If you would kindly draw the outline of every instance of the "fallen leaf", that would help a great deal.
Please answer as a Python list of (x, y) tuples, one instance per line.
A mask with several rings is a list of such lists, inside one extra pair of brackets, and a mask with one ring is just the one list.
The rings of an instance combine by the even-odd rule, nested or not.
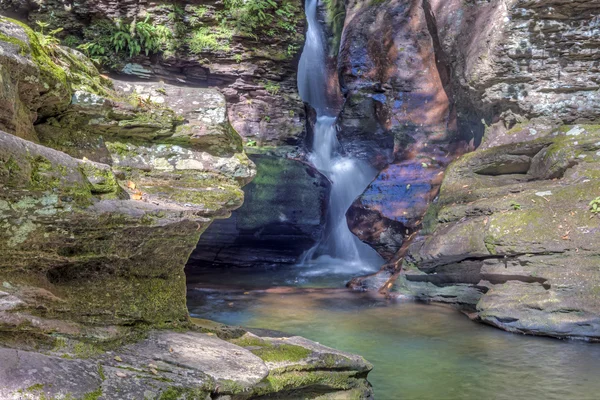
[(128, 376), (125, 373), (121, 372), (116, 372), (116, 376), (122, 378), (124, 378)]
[(120, 358), (122, 357), (116, 356), (114, 358), (115, 361), (121, 362), (124, 361)]
[(150, 363), (148, 366), (151, 368), (157, 369), (158, 367), (157, 365)]
[(152, 368), (150, 370), (154, 375), (158, 375), (158, 371), (156, 369)]
[(131, 181), (127, 181), (127, 187), (132, 190), (135, 190), (136, 189), (136, 185), (135, 183)]

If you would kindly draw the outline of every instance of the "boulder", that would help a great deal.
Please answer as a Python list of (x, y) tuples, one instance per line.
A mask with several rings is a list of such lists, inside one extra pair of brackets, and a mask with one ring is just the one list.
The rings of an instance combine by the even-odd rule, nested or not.
[(365, 377), (373, 367), (361, 357), (337, 351), (299, 337), (280, 338), (260, 337), (239, 329), (238, 338), (228, 341), (215, 336), (214, 332), (201, 333), (197, 329), (183, 332), (151, 331), (142, 340), (107, 351), (84, 344), (65, 341), (46, 354), (0, 347), (0, 356), (4, 362), (0, 367), (0, 396), (7, 399), (28, 398), (57, 398), (132, 399), (143, 398), (160, 399), (175, 398), (198, 399), (246, 399), (282, 393), (289, 397), (304, 397), (304, 393), (319, 392), (322, 398), (339, 399), (372, 399), (372, 390)]

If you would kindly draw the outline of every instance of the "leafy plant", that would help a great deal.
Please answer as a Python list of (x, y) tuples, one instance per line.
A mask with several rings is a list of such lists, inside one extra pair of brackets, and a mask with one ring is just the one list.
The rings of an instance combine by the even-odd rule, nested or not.
[(227, 51), (230, 49), (229, 44), (233, 33), (225, 28), (221, 27), (202, 27), (194, 32), (188, 44), (192, 53), (197, 54), (208, 51)]
[(60, 44), (60, 40), (55, 36), (63, 30), (63, 28), (59, 28), (52, 30), (45, 35), (44, 29), (48, 27), (51, 24), (44, 22), (40, 21), (36, 21), (36, 24), (40, 27), (40, 31), (36, 32), (36, 35), (40, 44), (45, 50), (51, 54), (54, 54), (55, 47)]
[(286, 54), (288, 58), (291, 58), (295, 56), (299, 49), (299, 45), (289, 44), (286, 50)]
[(277, 2), (273, 0), (225, 0), (225, 15), (222, 16), (222, 22), (231, 24), (238, 32), (257, 38), (256, 32), (260, 30), (267, 32), (270, 36), (274, 36), (278, 33), (273, 27), (289, 31), (296, 31), (296, 26), (293, 20), (296, 10), (292, 2)]
[(84, 36), (89, 40), (77, 47), (83, 51), (96, 62), (103, 64), (109, 61), (109, 57), (110, 53), (114, 53), (133, 57), (143, 53), (147, 55), (159, 52), (165, 47), (172, 38), (172, 32), (167, 26), (153, 24), (148, 17), (145, 20), (136, 22), (126, 23), (121, 20), (116, 20), (112, 23), (106, 20), (98, 22), (84, 32)]
[(257, 146), (257, 142), (254, 140), (249, 140), (246, 144), (247, 147), (255, 147)]
[(75, 48), (81, 43), (81, 39), (76, 36), (72, 35), (67, 35), (63, 40), (63, 45), (68, 47)]
[(263, 85), (265, 89), (268, 93), (272, 95), (276, 95), (280, 90), (280, 85), (269, 81), (263, 81)]
[(600, 214), (600, 196), (591, 201), (589, 204), (589, 208), (592, 214), (596, 215)]
[(521, 209), (521, 205), (518, 203), (514, 201), (513, 200), (510, 204), (510, 207), (514, 210), (519, 210)]

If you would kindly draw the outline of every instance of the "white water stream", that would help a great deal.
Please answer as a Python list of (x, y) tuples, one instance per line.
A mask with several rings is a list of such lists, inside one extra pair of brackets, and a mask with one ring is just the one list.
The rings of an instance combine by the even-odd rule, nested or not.
[(317, 275), (331, 273), (337, 274), (370, 272), (382, 265), (383, 261), (375, 251), (352, 234), (348, 227), (345, 214), (352, 203), (364, 190), (376, 174), (375, 170), (360, 160), (340, 154), (341, 149), (336, 134), (336, 117), (330, 116), (326, 92), (327, 84), (326, 55), (325, 42), (320, 24), (317, 18), (317, 0), (306, 0), (306, 13), (308, 28), (304, 49), (299, 63), (298, 78), (298, 87), (301, 98), (316, 110), (317, 118), (314, 129), (313, 147), (309, 159), (318, 170), (330, 179), (332, 183), (327, 222), (323, 239), (303, 255), (301, 265), (310, 266), (310, 274)]

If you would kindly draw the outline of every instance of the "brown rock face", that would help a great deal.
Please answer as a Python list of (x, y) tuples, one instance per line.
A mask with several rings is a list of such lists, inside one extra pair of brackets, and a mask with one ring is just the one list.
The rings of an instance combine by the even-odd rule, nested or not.
[(429, 203), (437, 194), (443, 170), (456, 155), (461, 154), (466, 146), (456, 135), (457, 125), (452, 94), (449, 66), (437, 50), (439, 40), (431, 25), (431, 9), (420, 1), (385, 1), (377, 4), (360, 2), (349, 5), (338, 65), (347, 101), (341, 114), (342, 138), (346, 150), (359, 155), (380, 168), (391, 162), (350, 208), (348, 218), (352, 230), (359, 237), (376, 248), (384, 258), (391, 259), (401, 246), (405, 235), (412, 233), (418, 225)]
[[(429, 0), (352, 4), (348, 8), (339, 64), (347, 99), (341, 120), (353, 143), (346, 147), (373, 160), (380, 160), (389, 139), (385, 132), (394, 137), (394, 162), (412, 163), (443, 171), (450, 161), (472, 147), (463, 142), (479, 145), (487, 124), (486, 148), (523, 141), (533, 140), (560, 123), (587, 122), (598, 120), (598, 63), (600, 45), (595, 26), (599, 8), (599, 1), (555, 2), (525, 1), (493, 2), (473, 2)], [(353, 205), (349, 215), (365, 220), (352, 230), (363, 240), (376, 245), (390, 227), (400, 221), (390, 212), (382, 212), (381, 204), (392, 204), (398, 200), (383, 188), (393, 182), (395, 166), (383, 173)], [(524, 168), (515, 157), (506, 161), (517, 173)], [(384, 219), (376, 224), (385, 228), (364, 229), (365, 221), (378, 221), (378, 215)], [(423, 183), (436, 187), (434, 182), (425, 177)], [(399, 178), (395, 187), (409, 184)], [(361, 148), (360, 134), (368, 139)], [(418, 225), (422, 211), (412, 223)], [(374, 199), (373, 191), (382, 192)], [(419, 208), (426, 210), (427, 201)]]

